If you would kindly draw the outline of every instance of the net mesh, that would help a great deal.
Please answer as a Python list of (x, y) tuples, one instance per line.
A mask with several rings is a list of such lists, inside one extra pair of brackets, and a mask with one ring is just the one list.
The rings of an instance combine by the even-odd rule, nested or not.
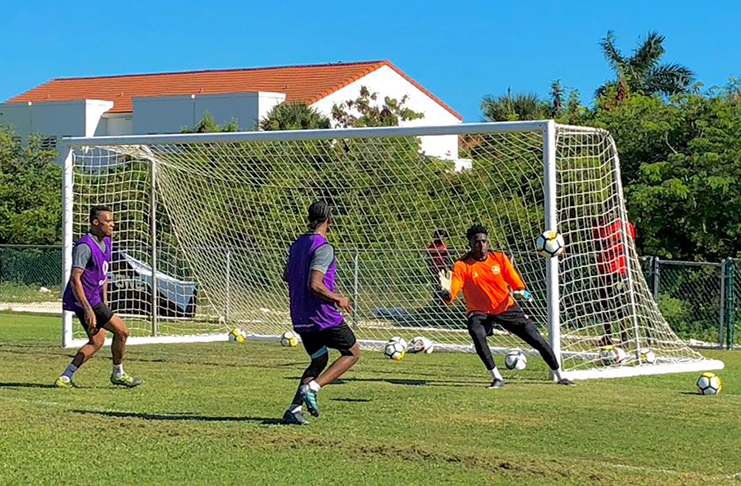
[[(466, 230), (474, 221), (488, 226), (491, 248), (508, 253), (535, 298), (522, 306), (547, 336), (545, 260), (534, 252), (534, 240), (544, 228), (543, 132), (481, 133), (459, 136), (460, 154), (470, 160), (471, 169), (455, 171), (454, 162), (424, 155), (418, 137), (339, 138), (262, 141), (185, 143), (80, 147), (74, 150), (74, 238), (87, 229), (87, 212), (92, 204), (110, 204), (115, 215), (113, 283), (112, 305), (127, 318), (134, 333), (151, 334), (151, 228), (152, 164), (156, 182), (157, 283), (160, 288), (160, 335), (226, 332), (226, 328), (240, 327), (255, 335), (274, 336), (290, 329), (287, 288), (281, 278), (290, 245), (306, 228), (306, 210), (313, 200), (324, 199), (332, 204), (333, 221), (328, 238), (336, 250), (338, 291), (350, 297), (355, 311), (345, 317), (363, 344), (374, 348), (396, 334), (408, 339), (421, 334), (444, 348), (472, 351), (462, 302), (447, 307), (441, 301), (435, 273), (467, 251)], [(674, 335), (658, 311), (642, 275), (632, 238), (619, 222), (625, 218), (615, 147), (608, 132), (559, 127), (557, 133), (557, 202), (559, 227), (568, 248), (560, 260), (560, 299), (561, 345), (565, 369), (591, 368), (599, 364), (599, 347), (611, 342), (636, 357), (639, 349), (650, 348), (664, 361), (701, 358)], [(527, 348), (523, 342), (497, 329), (489, 342), (495, 352)], [(445, 230), (448, 255), (430, 246), (435, 230)]]

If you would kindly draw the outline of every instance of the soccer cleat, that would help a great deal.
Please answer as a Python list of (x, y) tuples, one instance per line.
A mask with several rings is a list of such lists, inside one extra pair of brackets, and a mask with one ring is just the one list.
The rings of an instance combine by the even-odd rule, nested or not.
[(70, 379), (66, 380), (63, 380), (61, 376), (59, 377), (58, 377), (54, 383), (54, 386), (58, 388), (70, 389), (77, 388), (77, 387)]
[(113, 385), (124, 386), (129, 388), (133, 388), (142, 384), (142, 380), (138, 378), (135, 378), (125, 373), (119, 378), (115, 378), (112, 374), (110, 380)]
[(575, 386), (573, 382), (570, 380), (566, 378), (563, 378), (558, 381), (557, 380), (557, 384), (567, 386)]
[(299, 410), (295, 412), (290, 412), (292, 411), (288, 410), (283, 414), (282, 423), (288, 425), (308, 425), (309, 423), (302, 412)]
[(491, 384), (488, 388), (491, 389), (497, 389), (502, 388), (506, 385), (505, 384), (504, 380), (500, 379), (494, 379)]
[(319, 411), (317, 399), (317, 393), (310, 389), (309, 384), (300, 386), (300, 395), (303, 401), (306, 405), (311, 415), (315, 417), (319, 416)]

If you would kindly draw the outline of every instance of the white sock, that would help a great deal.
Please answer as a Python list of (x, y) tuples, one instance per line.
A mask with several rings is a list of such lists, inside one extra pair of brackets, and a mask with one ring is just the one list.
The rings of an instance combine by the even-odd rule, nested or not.
[(553, 370), (554, 375), (555, 375), (557, 380), (560, 381), (562, 378), (561, 369), (559, 368), (560, 369)]
[(321, 387), (316, 381), (312, 380), (308, 385), (310, 389), (316, 393), (317, 392), (321, 390)]
[(493, 379), (502, 380), (504, 379), (496, 366), (493, 369), (489, 370), (491, 374)]
[(294, 413), (301, 412), (302, 408), (302, 405), (297, 405), (293, 404), (289, 407), (289, 411), (292, 413)]
[(124, 375), (124, 371), (123, 364), (118, 365), (114, 364), (113, 367), (113, 374), (114, 378), (120, 378)]
[(61, 376), (64, 380), (62, 381), (70, 381), (74, 374), (78, 369), (78, 367), (73, 364), (70, 364), (65, 370)]

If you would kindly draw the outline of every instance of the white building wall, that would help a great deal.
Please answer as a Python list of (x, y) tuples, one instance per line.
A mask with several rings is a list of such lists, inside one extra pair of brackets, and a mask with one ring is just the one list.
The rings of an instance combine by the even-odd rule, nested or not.
[(206, 113), (210, 114), (217, 124), (221, 125), (236, 120), (240, 129), (246, 131), (253, 130), (263, 111), (285, 100), (285, 95), (281, 93), (257, 92), (208, 95), (193, 95), (132, 98), (133, 116), (132, 129), (134, 134), (179, 133), (185, 128), (193, 127), (201, 121)]
[(96, 132), (95, 136), (105, 136), (103, 135), (115, 136), (128, 135), (133, 134), (133, 117), (131, 113), (116, 113), (114, 114), (104, 114), (99, 127), (98, 132)]
[[(462, 121), (388, 66), (384, 66), (318, 101), (311, 106), (326, 116), (331, 118), (331, 110), (333, 105), (355, 99), (359, 96), (361, 87), (365, 86), (373, 93), (379, 93), (377, 104), (382, 105), (385, 97), (396, 98), (399, 102), (403, 96), (408, 96), (405, 106), (417, 112), (425, 113), (425, 118), (400, 122), (400, 126), (425, 126), (458, 124)], [(458, 161), (458, 136), (435, 136), (433, 137), (421, 137), (421, 150), (428, 155)]]
[(113, 102), (100, 100), (80, 100), (78, 101), (18, 103), (0, 105), (0, 124), (14, 126), (17, 134), (25, 139), (32, 134), (40, 134), (52, 137), (77, 136), (96, 136), (100, 123), (102, 114), (113, 107)]

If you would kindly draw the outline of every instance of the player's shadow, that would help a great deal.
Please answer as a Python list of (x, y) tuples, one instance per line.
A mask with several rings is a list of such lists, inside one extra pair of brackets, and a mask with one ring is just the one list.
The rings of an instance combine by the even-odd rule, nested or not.
[(373, 401), (371, 399), (361, 398), (331, 398), (331, 401), (346, 402), (355, 403), (357, 402), (364, 403)]
[(258, 422), (262, 425), (277, 425), (282, 423), (281, 419), (276, 418), (254, 417), (242, 416), (244, 417), (223, 417), (205, 416), (187, 413), (181, 414), (158, 414), (131, 412), (109, 411), (81, 410), (76, 409), (71, 412), (83, 414), (88, 414), (99, 415), (118, 418), (137, 418), (145, 420), (162, 421), (191, 421), (214, 422), (228, 422), (232, 421), (243, 422)]
[(0, 388), (56, 388), (53, 384), (29, 383), (10, 382), (4, 383), (0, 383)]

